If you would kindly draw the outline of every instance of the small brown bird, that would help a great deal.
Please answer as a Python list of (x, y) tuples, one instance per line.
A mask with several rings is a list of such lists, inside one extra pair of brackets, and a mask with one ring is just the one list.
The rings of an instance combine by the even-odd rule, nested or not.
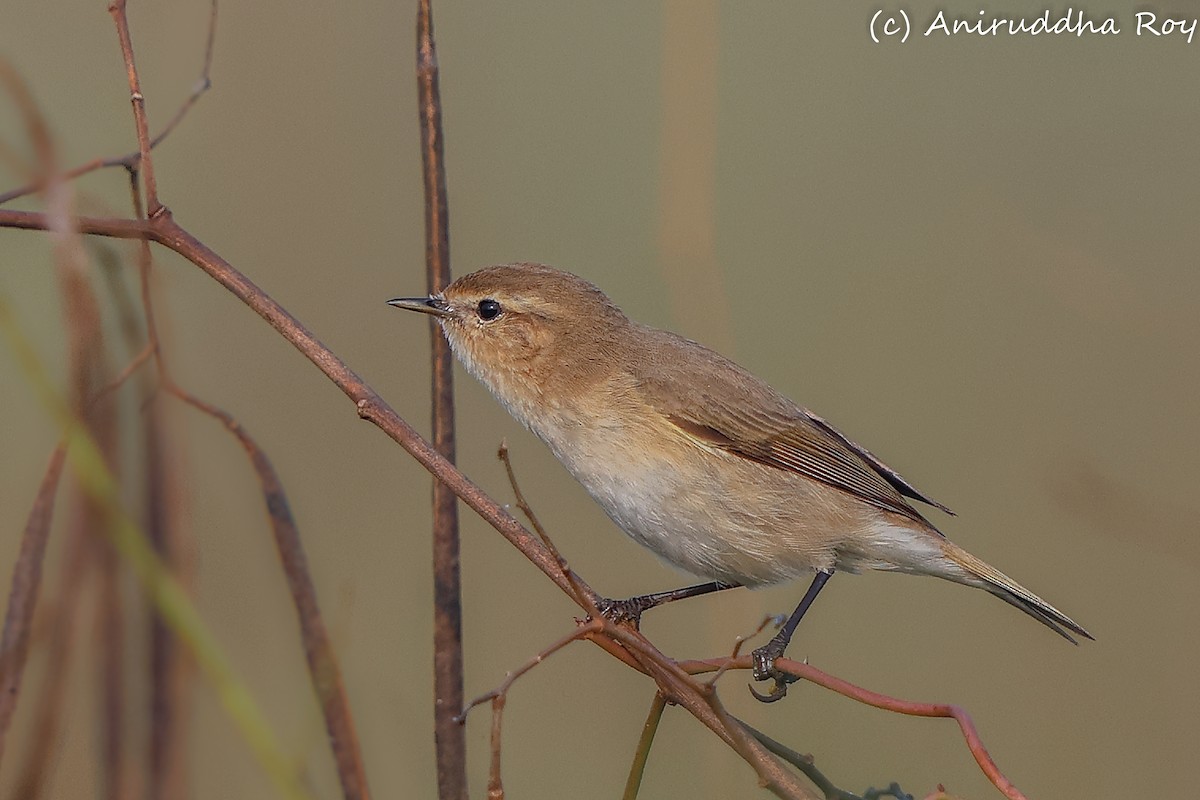
[(713, 582), (607, 604), (606, 613), (638, 619), (642, 611), (665, 602), (737, 586), (757, 587), (817, 573), (807, 594), (775, 638), (754, 653), (754, 679), (775, 678), (775, 690), (759, 699), (780, 699), (790, 678), (773, 668), (806, 610), (833, 571), (887, 570), (933, 576), (989, 591), (1074, 642), (1068, 631), (1092, 638), (1081, 626), (1012, 579), (950, 542), (905, 499), (913, 499), (950, 512), (923, 494), (866, 449), (729, 360), (695, 342), (632, 321), (594, 285), (574, 275), (537, 263), (488, 267), (456, 280), (438, 295), (390, 300), (392, 306), (435, 315), (456, 356), (522, 423), (540, 438), (623, 531), (673, 564)]

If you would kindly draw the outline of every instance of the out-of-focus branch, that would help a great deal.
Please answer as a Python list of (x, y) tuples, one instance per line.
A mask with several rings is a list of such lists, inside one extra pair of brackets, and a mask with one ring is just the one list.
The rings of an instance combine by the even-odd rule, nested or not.
[[(147, 794), (158, 800), (177, 800), (186, 797), (186, 742), (190, 701), (189, 684), (193, 666), (173, 633), (153, 609), (148, 609), (150, 693), (149, 708), (149, 754)], [(180, 547), (183, 525), (177, 460), (170, 456), (170, 433), (164, 421), (164, 404), (156, 402), (159, 386), (154, 376), (143, 370), (138, 385), (141, 429), (142, 475), (141, 498), (147, 536), (167, 568), (185, 585), (189, 582)], [(117, 377), (102, 389), (95, 402), (119, 388), (138, 368), (158, 352), (157, 339), (142, 346), (143, 334), (137, 308), (122, 277), (124, 266), (110, 247), (96, 248), (128, 350), (138, 352)], [(148, 299), (149, 252), (139, 251), (139, 273)], [(132, 182), (135, 210), (140, 216), (141, 204), (136, 182)]]
[[(463, 669), (460, 547), (457, 500), (452, 491), (441, 481), (434, 481), (432, 504), (432, 541), (434, 600), (434, 728), (439, 798), (443, 800), (467, 800), (465, 731), (453, 721), (463, 702)], [(417, 18), (417, 77), (424, 192), (427, 290), (431, 293), (442, 291), (450, 281), (448, 208), (444, 162), (444, 147), (438, 69), (430, 0), (419, 0)], [(430, 320), (431, 350), (432, 430), (434, 449), (451, 463), (455, 461), (455, 434), (451, 352), (437, 325)]]
[(34, 612), (39, 594), (45, 550), (53, 514), (54, 503), (65, 457), (65, 449), (61, 444), (53, 453), (26, 523), (14, 569), (2, 636), (0, 640), (0, 762), (3, 758), (6, 735), (16, 707), (29, 648)]
[[(0, 328), (32, 388), (66, 440), (67, 460), (82, 489), (90, 499), (102, 505), (107, 519), (106, 532), (154, 605), (190, 649), (228, 713), (284, 796), (298, 800), (310, 797), (290, 760), (286, 757), (264, 716), (178, 582), (167, 572), (147, 542), (145, 536), (121, 504), (120, 490), (95, 440), (85, 430), (56, 391), (33, 347), (20, 331), (7, 304), (0, 297)], [(44, 766), (25, 771), (40, 781)], [(65, 592), (73, 592), (80, 581), (77, 575)], [(51, 657), (51, 665), (66, 662), (64, 657)], [(34, 795), (23, 789), (16, 794), (23, 799)], [(77, 545), (69, 549), (72, 556), (85, 548)]]
[(82, 603), (90, 576), (91, 559), (90, 536), (83, 522), (81, 497), (77, 494), (70, 498), (65, 535), (65, 557), (58, 566), (57, 590), (49, 595), (54, 601), (38, 619), (49, 633), (45, 643), (46, 667), (40, 674), (41, 683), (30, 703), (36, 712), (33, 721), (21, 738), (25, 752), (18, 775), (13, 785), (12, 796), (24, 800), (36, 800), (42, 796), (56, 749), (61, 738), (60, 731), (64, 705), (69, 689), (69, 672), (73, 664)]
[(369, 800), (369, 790), (356, 732), (339, 666), (318, 606), (316, 591), (308, 567), (305, 552), (281, 482), (270, 461), (241, 424), (224, 411), (172, 386), (167, 390), (183, 401), (218, 420), (241, 444), (258, 476), (275, 542), (297, 613), (312, 685), (322, 710), (345, 800)]
[[(340, 672), (319, 609), (305, 554), (283, 488), (268, 458), (234, 417), (177, 386), (171, 379), (164, 360), (153, 305), (150, 279), (153, 262), (147, 239), (139, 241), (139, 269), (142, 309), (146, 323), (147, 347), (155, 358), (160, 380), (166, 391), (222, 423), (238, 440), (249, 457), (259, 479), (277, 547), (298, 616), (312, 683), (324, 716), (344, 797), (348, 800), (365, 800), (369, 795), (360, 750)], [(125, 0), (116, 0), (108, 7), (115, 21), (127, 70), (139, 147), (138, 164), (145, 177), (146, 207), (144, 212), (136, 169), (130, 169), (132, 199), (136, 218), (155, 217), (165, 210), (157, 199), (147, 122), (129, 32)], [(157, 617), (152, 623), (153, 731), (168, 732), (172, 731), (174, 639)], [(156, 785), (165, 785), (170, 777), (170, 754), (160, 751), (157, 741), (152, 744), (152, 764)], [(215, 31), (216, 7), (213, 3), (203, 81), (207, 83)], [(150, 539), (160, 557), (169, 565), (173, 559), (170, 545), (161, 535)]]

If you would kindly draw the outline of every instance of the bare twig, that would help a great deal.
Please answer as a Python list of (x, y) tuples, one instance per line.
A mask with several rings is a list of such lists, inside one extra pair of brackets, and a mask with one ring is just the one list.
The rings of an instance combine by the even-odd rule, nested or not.
[(504, 465), (509, 482), (514, 494), (514, 498), (518, 508), (526, 517), (546, 547), (558, 563), (561, 574), (571, 587), (573, 599), (593, 617), (601, 616), (593, 599), (584, 591), (576, 576), (541, 524), (532, 508), (525, 498), (518, 484), (511, 462), (506, 442), (502, 442), (498, 451), (498, 457)]
[(666, 697), (660, 692), (656, 692), (653, 699), (637, 745), (624, 792), (621, 800), (636, 800), (642, 781), (650, 750), (659, 726), (666, 704)]
[[(184, 727), (180, 709), (185, 700), (182, 690), (182, 672), (185, 668), (176, 637), (161, 615), (153, 610), (148, 614), (150, 691), (149, 784), (154, 797), (168, 797), (182, 785)], [(149, 543), (165, 568), (177, 575), (178, 556), (166, 508), (166, 465), (163, 453), (161, 407), (153, 403), (155, 387), (146, 382), (145, 394), (149, 407), (143, 417), (146, 524)], [(144, 166), (148, 194), (153, 189), (153, 170), (145, 137), (148, 129), (134, 64), (124, 0), (119, 0), (111, 5), (128, 71), (139, 144), (138, 160), (128, 168), (131, 201), (135, 218), (145, 218), (139, 175)], [(156, 323), (151, 284), (153, 258), (148, 241), (140, 240), (137, 244), (137, 261), (142, 313), (146, 328), (146, 349), (155, 360), (160, 381), (170, 382)], [(206, 58), (206, 75), (210, 62), (213, 31), (210, 26), (209, 51)], [(134, 326), (130, 319), (123, 326), (128, 330)]]
[(17, 703), (29, 647), (34, 612), (38, 599), (44, 556), (53, 514), (54, 502), (62, 471), (65, 454), (65, 447), (61, 445), (54, 450), (26, 523), (14, 569), (2, 637), (0, 637), (0, 761), (3, 757), (6, 735)]
[(145, 99), (142, 93), (134, 57), (126, 10), (126, 0), (114, 0), (109, 6), (109, 11), (115, 22), (126, 69), (138, 143), (139, 160), (138, 167), (143, 176), (146, 193), (148, 216), (152, 218), (157, 216), (162, 206), (158, 199), (156, 178), (150, 154), (151, 147), (145, 108)]
[(508, 692), (515, 682), (554, 653), (572, 643), (586, 638), (603, 630), (605, 623), (601, 620), (592, 620), (559, 639), (538, 653), (517, 669), (506, 674), (504, 681), (497, 687), (467, 704), (453, 720), (461, 726), (472, 708), (491, 700), (492, 716), (490, 738), (491, 754), (487, 795), (490, 800), (504, 800), (504, 791), (501, 776), (501, 746), (502, 716)]
[[(463, 701), (463, 668), (460, 569), (460, 547), (457, 500), (447, 485), (435, 480), (433, 488), (434, 676), (434, 727), (439, 798), (443, 800), (467, 800), (466, 741), (464, 730), (452, 721)], [(425, 227), (427, 287), (430, 294), (441, 291), (450, 281), (448, 210), (438, 69), (430, 0), (419, 0), (417, 16), (417, 77), (425, 203)], [(455, 461), (455, 436), (451, 352), (437, 325), (430, 320), (431, 351), (432, 428), (434, 449), (451, 463)]]
[[(127, 695), (124, 677), (127, 648), (124, 615), (124, 599), (121, 592), (122, 563), (105, 535), (108, 522), (105, 507), (89, 497), (84, 505), (90, 539), (87, 544), (94, 560), (98, 581), (94, 640), (100, 655), (101, 712), (103, 796), (111, 800), (127, 798), (130, 788), (125, 770), (127, 745), (126, 727)], [(115, 407), (109, 402), (90, 402), (84, 393), (77, 413), (84, 418), (110, 469), (116, 474), (118, 461), (118, 421)], [(90, 334), (89, 348), (83, 352), (83, 359), (72, 366), (72, 370), (86, 377), (86, 392), (94, 393), (96, 385), (105, 378), (108, 361), (102, 348), (97, 307), (94, 328), (81, 328), (80, 333)], [(94, 304), (96, 299), (89, 288), (88, 301)]]
[[(185, 783), (187, 720), (189, 704), (186, 684), (191, 674), (191, 664), (176, 635), (161, 615), (152, 608), (148, 610), (150, 693), (149, 789), (152, 797), (168, 800), (187, 797)], [(178, 504), (173, 502), (177, 488), (177, 466), (167, 453), (167, 431), (163, 417), (165, 410), (162, 404), (154, 402), (157, 388), (150, 376), (144, 372), (141, 387), (146, 406), (142, 416), (143, 508), (147, 537), (166, 569), (186, 586), (180, 556)], [(157, 353), (159, 349), (155, 343), (148, 343), (149, 352)]]
[(551, 655), (569, 644), (589, 637), (593, 634), (603, 631), (605, 624), (602, 619), (593, 619), (577, 627), (571, 632), (552, 643), (515, 670), (508, 672), (501, 684), (494, 689), (474, 699), (462, 709), (461, 713), (455, 716), (454, 721), (458, 724), (464, 723), (470, 710), (497, 697), (505, 695), (516, 681)]
[(507, 695), (501, 694), (492, 699), (492, 719), (490, 733), (490, 748), (489, 777), (487, 787), (487, 797), (491, 800), (504, 800), (505, 794), (503, 786), (501, 770), (501, 739), (503, 710), (506, 704)]
[[(108, 469), (116, 475), (119, 458), (118, 418), (114, 404), (96, 399), (97, 388), (109, 377), (109, 362), (102, 328), (100, 307), (87, 275), (89, 265), (80, 238), (67, 219), (59, 225), (56, 259), (64, 309), (63, 318), (69, 334), (69, 368), (71, 377), (73, 416), (82, 420), (98, 447)], [(102, 795), (110, 800), (124, 798), (128, 789), (125, 771), (126, 736), (125, 645), (124, 603), (120, 590), (121, 564), (105, 535), (108, 522), (103, 506), (88, 496), (82, 505), (88, 540), (85, 544), (98, 578), (94, 641), (99, 653), (100, 717), (103, 734), (101, 755)], [(49, 195), (70, 195), (69, 187), (52, 179)]]

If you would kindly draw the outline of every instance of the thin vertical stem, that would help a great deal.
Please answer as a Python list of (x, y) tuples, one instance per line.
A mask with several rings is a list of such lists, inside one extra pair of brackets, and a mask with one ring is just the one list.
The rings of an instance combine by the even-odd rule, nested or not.
[(126, 11), (126, 0), (113, 0), (108, 9), (114, 20), (117, 30), (126, 68), (132, 106), (134, 114), (139, 154), (139, 168), (143, 175), (146, 193), (148, 216), (156, 217), (162, 207), (158, 199), (156, 179), (152, 161), (150, 156), (151, 142), (145, 110), (145, 100), (140, 87), (140, 82), (134, 60), (133, 50)]
[[(433, 487), (434, 648), (435, 739), (439, 795), (440, 800), (464, 800), (467, 796), (465, 730), (453, 720), (463, 705), (459, 534), (456, 496), (447, 486), (435, 480)], [(441, 291), (450, 281), (448, 219), (440, 93), (430, 0), (420, 0), (417, 23), (417, 71), (425, 200), (427, 286), (430, 293)], [(432, 367), (432, 424), (434, 449), (453, 463), (455, 451), (451, 353), (437, 326), (431, 323)]]

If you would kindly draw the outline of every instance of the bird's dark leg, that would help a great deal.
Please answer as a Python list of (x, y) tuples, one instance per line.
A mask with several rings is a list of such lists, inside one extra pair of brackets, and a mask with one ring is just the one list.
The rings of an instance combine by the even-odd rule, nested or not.
[(614, 622), (629, 621), (636, 627), (640, 624), (640, 617), (646, 610), (671, 602), (737, 587), (741, 584), (716, 581), (707, 583), (619, 600), (602, 599), (597, 602), (597, 609), (606, 617)]
[(760, 701), (770, 703), (781, 699), (787, 694), (787, 684), (796, 681), (795, 677), (778, 671), (774, 665), (774, 661), (783, 655), (800, 621), (832, 574), (832, 570), (819, 570), (816, 574), (812, 583), (803, 598), (778, 633), (765, 645), (752, 652), (752, 677), (758, 682), (772, 677), (775, 682), (774, 688), (767, 694), (761, 694), (750, 686), (750, 691)]

